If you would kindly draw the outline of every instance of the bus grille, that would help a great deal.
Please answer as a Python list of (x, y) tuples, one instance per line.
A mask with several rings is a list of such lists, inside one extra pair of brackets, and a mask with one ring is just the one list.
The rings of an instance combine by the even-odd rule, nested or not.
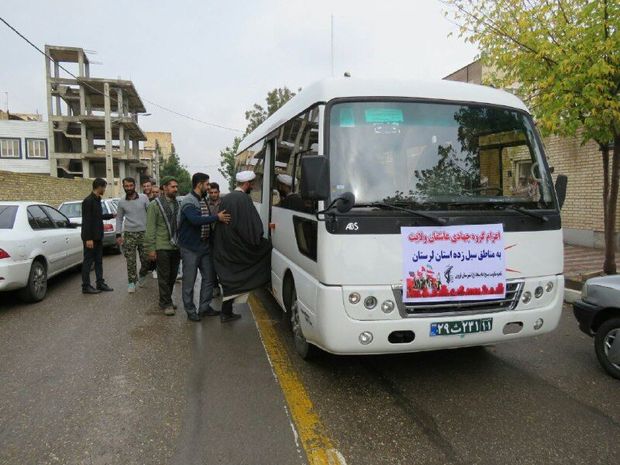
[(395, 286), (393, 289), (395, 298), (402, 317), (431, 316), (444, 316), (456, 314), (461, 315), (465, 314), (486, 313), (513, 310), (518, 304), (522, 291), (524, 283), (521, 281), (509, 281), (506, 287), (506, 295), (504, 299), (464, 301), (422, 303), (403, 303), (402, 298), (402, 286)]

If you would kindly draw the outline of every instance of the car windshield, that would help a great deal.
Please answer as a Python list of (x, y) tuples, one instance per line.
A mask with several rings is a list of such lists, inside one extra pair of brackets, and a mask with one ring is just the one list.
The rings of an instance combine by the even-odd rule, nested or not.
[(82, 216), (82, 203), (66, 203), (60, 206), (59, 211), (69, 218), (78, 218)]
[(16, 205), (0, 205), (0, 229), (11, 229), (13, 228), (16, 215), (18, 208)]
[(377, 202), (417, 204), (428, 209), (459, 205), (493, 205), (499, 203), (515, 203), (530, 208), (550, 208), (554, 205), (551, 180), (543, 162), (543, 153), (537, 141), (531, 118), (519, 111), (491, 106), (417, 102), (338, 102), (331, 106), (329, 121), (329, 139), (330, 179), (332, 198), (348, 191), (354, 193), (357, 205)]

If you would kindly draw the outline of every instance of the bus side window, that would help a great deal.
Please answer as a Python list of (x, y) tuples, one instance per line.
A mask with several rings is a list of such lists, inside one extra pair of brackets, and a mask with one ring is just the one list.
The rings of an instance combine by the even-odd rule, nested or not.
[(307, 203), (301, 199), (299, 182), (300, 178), (301, 157), (310, 155), (317, 154), (318, 144), (318, 122), (319, 108), (315, 107), (288, 122), (282, 127), (278, 138), (277, 153), (272, 185), (277, 189), (280, 202), (277, 206), (298, 211), (311, 212), (316, 210), (315, 202)]

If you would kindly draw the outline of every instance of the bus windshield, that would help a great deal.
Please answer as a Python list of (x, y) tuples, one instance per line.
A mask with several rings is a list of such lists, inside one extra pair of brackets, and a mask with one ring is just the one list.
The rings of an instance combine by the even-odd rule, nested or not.
[(332, 199), (347, 191), (354, 193), (357, 205), (370, 204), (374, 202), (416, 204), (421, 208), (433, 209), (467, 205), (492, 205), (496, 203), (518, 204), (530, 209), (554, 207), (551, 180), (543, 162), (543, 152), (536, 139), (532, 121), (526, 114), (511, 109), (475, 104), (470, 105), (420, 102), (348, 102), (332, 104), (329, 116), (329, 134), (330, 182)]

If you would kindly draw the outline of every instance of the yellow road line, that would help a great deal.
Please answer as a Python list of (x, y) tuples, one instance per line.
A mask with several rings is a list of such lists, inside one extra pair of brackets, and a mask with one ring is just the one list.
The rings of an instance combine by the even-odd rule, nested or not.
[(274, 328), (273, 323), (261, 302), (252, 294), (249, 300), (249, 304), (260, 333), (266, 351), (287, 403), (301, 443), (306, 453), (309, 465), (345, 465), (343, 457), (334, 447), (332, 442), (327, 435), (325, 428), (316, 412), (305, 388), (292, 364), (281, 339)]

